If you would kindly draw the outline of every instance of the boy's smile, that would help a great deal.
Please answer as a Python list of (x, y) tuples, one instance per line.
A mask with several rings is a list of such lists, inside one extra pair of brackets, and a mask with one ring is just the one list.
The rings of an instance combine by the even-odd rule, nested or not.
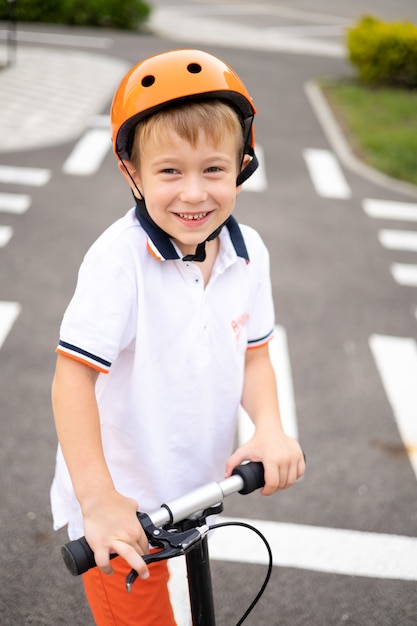
[(149, 214), (156, 224), (172, 238), (184, 255), (194, 253), (197, 245), (207, 239), (232, 213), (240, 188), (236, 188), (237, 166), (237, 140), (234, 134), (226, 131), (223, 138), (216, 147), (208, 141), (204, 133), (200, 131), (195, 147), (171, 129), (163, 140), (152, 137), (147, 140), (140, 154), (140, 168), (137, 174), (138, 186), (144, 197)]

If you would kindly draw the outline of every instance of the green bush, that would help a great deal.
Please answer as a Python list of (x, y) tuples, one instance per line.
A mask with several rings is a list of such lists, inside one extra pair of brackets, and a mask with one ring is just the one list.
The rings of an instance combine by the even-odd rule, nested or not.
[(346, 42), (351, 63), (357, 67), (359, 78), (365, 83), (375, 86), (381, 85), (398, 87), (417, 88), (417, 26), (409, 22), (399, 22), (385, 23), (371, 16), (365, 16), (353, 27), (348, 29)]
[[(119, 29), (136, 30), (148, 19), (151, 8), (147, 1), (135, 0), (15, 0), (15, 16), (18, 21), (33, 22), (55, 23), (82, 26), (100, 26)], [(11, 6), (9, 0), (0, 0), (0, 20), (5, 20), (9, 18)]]

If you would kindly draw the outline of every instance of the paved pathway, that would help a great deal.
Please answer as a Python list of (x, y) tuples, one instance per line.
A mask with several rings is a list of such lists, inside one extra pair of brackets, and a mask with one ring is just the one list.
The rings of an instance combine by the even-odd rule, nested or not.
[(35, 148), (42, 148), (72, 140), (83, 132), (93, 116), (102, 110), (111, 98), (117, 85), (129, 67), (127, 63), (119, 59), (72, 50), (62, 50), (43, 48), (22, 47), (18, 48), (16, 62), (0, 71), (0, 152), (18, 151)]

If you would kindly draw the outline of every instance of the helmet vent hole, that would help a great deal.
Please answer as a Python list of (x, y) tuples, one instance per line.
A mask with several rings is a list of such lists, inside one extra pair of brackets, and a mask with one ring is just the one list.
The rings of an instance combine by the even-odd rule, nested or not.
[(155, 77), (152, 75), (147, 75), (142, 79), (141, 83), (143, 87), (148, 87), (152, 86), (155, 82)]
[(195, 74), (197, 74), (201, 72), (202, 70), (202, 68), (200, 64), (196, 63), (190, 63), (187, 67), (187, 69), (190, 73)]

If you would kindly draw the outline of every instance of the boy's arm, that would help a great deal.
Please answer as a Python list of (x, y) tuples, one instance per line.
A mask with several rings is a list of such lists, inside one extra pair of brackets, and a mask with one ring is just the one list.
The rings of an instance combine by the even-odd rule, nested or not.
[(252, 438), (246, 443), (239, 447), (229, 459), (226, 466), (226, 476), (230, 475), (234, 467), (246, 460), (263, 462), (265, 474), (265, 485), (261, 492), (264, 495), (270, 495), (279, 489), (290, 487), (305, 472), (305, 465), (303, 453), (297, 441), (285, 434), (281, 423), (275, 374), (270, 360), (268, 344), (258, 348), (247, 350), (245, 368), (245, 377), (242, 398), (242, 406), (255, 424), (255, 432)]
[(123, 496), (116, 491), (104, 456), (102, 444), (99, 413), (95, 393), (95, 386), (98, 374), (94, 369), (69, 357), (58, 355), (55, 375), (52, 387), (52, 401), (57, 434), (71, 478), (75, 494), (80, 504), (82, 511), (86, 538), (94, 552), (97, 565), (106, 573), (111, 573), (112, 569), (109, 560), (109, 554), (113, 552), (123, 557), (142, 577), (146, 577), (148, 572), (146, 565), (140, 556), (148, 551), (148, 542), (136, 516), (137, 504), (134, 500)]

